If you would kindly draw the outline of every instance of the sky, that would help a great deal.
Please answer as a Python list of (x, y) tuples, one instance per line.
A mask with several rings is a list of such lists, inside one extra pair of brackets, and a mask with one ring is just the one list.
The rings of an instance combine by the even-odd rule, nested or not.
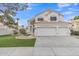
[(17, 16), (15, 17), (20, 18), (19, 23), (19, 25), (24, 25), (25, 27), (29, 24), (27, 24), (27, 20), (29, 20), (37, 14), (45, 10), (46, 9), (51, 8), (51, 9), (59, 12), (64, 15), (64, 20), (67, 21), (71, 19), (75, 16), (78, 16), (79, 14), (79, 3), (29, 3), (28, 6), (27, 10), (22, 11), (18, 11), (17, 14)]

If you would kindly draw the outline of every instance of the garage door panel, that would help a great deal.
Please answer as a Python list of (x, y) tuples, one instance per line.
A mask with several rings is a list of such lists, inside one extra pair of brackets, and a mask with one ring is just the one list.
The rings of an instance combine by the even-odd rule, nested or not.
[(58, 28), (57, 33), (57, 35), (66, 35), (70, 34), (69, 29), (67, 28)]
[(52, 28), (49, 27), (45, 28), (47, 27), (43, 28), (45, 27), (39, 27), (41, 28), (36, 28), (35, 32), (35, 36), (63, 36), (61, 35), (68, 36), (70, 34), (70, 30), (68, 28), (62, 27), (56, 28), (58, 27), (50, 27)]
[(49, 36), (56, 35), (56, 28), (37, 28), (36, 31), (36, 36)]

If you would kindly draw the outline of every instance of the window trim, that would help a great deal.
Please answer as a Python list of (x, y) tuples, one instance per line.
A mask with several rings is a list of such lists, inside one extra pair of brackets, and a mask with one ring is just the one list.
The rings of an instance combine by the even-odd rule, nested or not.
[[(42, 21), (45, 19), (42, 17), (36, 19), (39, 21)], [(41, 20), (39, 20), (39, 19), (40, 19)]]
[[(57, 21), (57, 17), (55, 16), (50, 16), (50, 21)], [(51, 19), (51, 17), (52, 17), (52, 18)], [(53, 19), (54, 18), (56, 19)]]

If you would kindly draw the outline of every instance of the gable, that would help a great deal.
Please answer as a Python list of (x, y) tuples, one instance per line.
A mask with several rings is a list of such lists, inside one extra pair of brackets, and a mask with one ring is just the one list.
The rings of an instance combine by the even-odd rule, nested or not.
[(47, 22), (48, 22), (52, 21), (50, 19), (50, 17), (56, 17), (57, 21), (64, 21), (63, 15), (56, 11), (49, 9), (47, 9), (42, 12), (31, 18), (31, 20), (35, 20), (35, 22), (39, 22), (38, 19), (40, 18)]
[(46, 9), (46, 10), (36, 15), (35, 17), (42, 16), (47, 16), (52, 13), (57, 14), (63, 16), (63, 15), (56, 11), (50, 9)]

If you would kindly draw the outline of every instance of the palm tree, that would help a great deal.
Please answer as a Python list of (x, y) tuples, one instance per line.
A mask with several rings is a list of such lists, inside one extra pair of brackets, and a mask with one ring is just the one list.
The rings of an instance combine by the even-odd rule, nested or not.
[(7, 25), (10, 24), (10, 25), (14, 24), (14, 20), (12, 16), (12, 15), (16, 14), (15, 13), (9, 10), (0, 10), (1, 14), (2, 13), (1, 17), (1, 21), (3, 21), (3, 23)]
[(19, 30), (18, 26), (19, 28), (19, 20), (21, 19), (17, 18), (16, 20), (18, 21), (16, 23), (17, 27), (18, 31)]
[(19, 33), (19, 27), (18, 29), (19, 25), (20, 24), (18, 24), (20, 19), (18, 17), (16, 20), (16, 28), (18, 31), (18, 35)]

